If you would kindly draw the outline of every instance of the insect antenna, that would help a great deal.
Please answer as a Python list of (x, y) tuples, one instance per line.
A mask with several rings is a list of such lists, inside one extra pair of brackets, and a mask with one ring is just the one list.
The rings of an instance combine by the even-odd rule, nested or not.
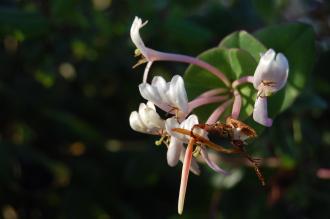
[(259, 168), (259, 167), (261, 163), (261, 159), (259, 158), (253, 158), (248, 154), (244, 148), (240, 148), (242, 149), (242, 155), (246, 157), (252, 164), (254, 168), (256, 174), (262, 186), (265, 186), (266, 184), (265, 180)]

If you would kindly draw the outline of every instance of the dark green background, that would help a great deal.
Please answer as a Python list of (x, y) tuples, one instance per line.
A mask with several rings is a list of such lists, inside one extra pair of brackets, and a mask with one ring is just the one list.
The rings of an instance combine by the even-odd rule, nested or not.
[[(330, 46), (329, 8), (327, 1), (251, 0), (211, 0), (207, 1), (197, 0), (169, 1), (161, 0), (112, 0), (108, 6), (102, 9), (95, 7), (96, 0), (38, 0), (34, 1), (14, 0), (2, 0), (0, 6), (0, 200), (0, 216), (5, 219), (26, 218), (95, 218), (99, 219), (128, 218), (286, 218), (330, 218), (330, 180), (317, 177), (317, 171), (321, 168), (330, 168), (330, 131), (328, 101), (330, 97), (329, 74)], [(177, 216), (177, 200), (181, 170), (181, 164), (174, 168), (167, 167), (165, 147), (154, 147), (155, 138), (135, 132), (129, 128), (128, 119), (130, 112), (136, 110), (141, 99), (137, 87), (142, 79), (143, 67), (131, 69), (137, 60), (133, 56), (135, 48), (129, 37), (129, 30), (135, 14), (150, 22), (141, 32), (144, 40), (150, 48), (196, 56), (204, 50), (217, 45), (223, 37), (234, 31), (243, 29), (252, 32), (269, 25), (297, 21), (307, 22), (314, 27), (317, 38), (317, 50), (316, 65), (303, 92), (290, 108), (275, 118), (273, 127), (265, 130), (261, 137), (248, 149), (254, 154), (265, 158), (267, 162), (263, 168), (268, 184), (267, 188), (262, 188), (252, 170), (236, 162), (235, 158), (227, 157), (223, 166), (242, 172), (242, 179), (230, 188), (216, 181), (218, 176), (206, 166), (202, 166), (202, 174), (198, 177), (191, 175), (189, 183), (185, 208), (183, 216)], [(187, 65), (166, 62), (153, 65), (152, 72), (170, 78), (172, 74), (183, 74)]]

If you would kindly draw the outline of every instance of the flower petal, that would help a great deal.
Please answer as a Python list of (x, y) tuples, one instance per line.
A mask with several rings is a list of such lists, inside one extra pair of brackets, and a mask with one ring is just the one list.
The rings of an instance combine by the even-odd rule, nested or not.
[(155, 112), (156, 110), (154, 103), (150, 101), (148, 101), (146, 105), (148, 105), (146, 106), (154, 110)]
[(187, 130), (191, 130), (194, 125), (198, 124), (198, 117), (194, 114), (191, 115), (185, 120), (180, 124), (180, 128), (187, 129)]
[(172, 131), (173, 128), (177, 128), (179, 127), (179, 123), (175, 117), (171, 117), (171, 118), (166, 119), (165, 124), (165, 128), (168, 133), (172, 136), (181, 137), (181, 135), (177, 133)]
[(175, 75), (172, 79), (169, 86), (168, 94), (173, 105), (185, 113), (188, 113), (188, 101), (187, 94), (185, 89), (184, 82), (182, 77), (178, 75)]
[(208, 155), (207, 149), (203, 147), (201, 147), (201, 153), (202, 157), (209, 167), (218, 173), (226, 175), (229, 175), (228, 172), (219, 167), (216, 163), (211, 160)]
[(157, 105), (157, 103), (163, 102), (158, 92), (154, 87), (147, 83), (141, 83), (139, 86), (139, 90), (141, 94), (142, 97), (147, 100), (152, 102)]
[(167, 83), (166, 82), (164, 78), (160, 76), (155, 76), (152, 81), (151, 85), (157, 89), (158, 93), (160, 96), (162, 100), (162, 102), (169, 104), (170, 103), (170, 99), (168, 95), (166, 95), (166, 93), (169, 88), (169, 84)]
[(272, 126), (272, 119), (268, 118), (267, 100), (267, 98), (265, 97), (257, 97), (254, 107), (253, 114), (253, 119), (257, 122), (263, 125), (268, 127)]
[(278, 83), (277, 88), (278, 90), (282, 89), (285, 84), (286, 84), (288, 76), (289, 70), (288, 60), (286, 58), (282, 53), (278, 53), (278, 55), (276, 57), (276, 62), (278, 66), (280, 69), (279, 71), (283, 72), (282, 76), (283, 77), (278, 80), (281, 82), (283, 83)]
[(132, 111), (129, 118), (129, 122), (132, 129), (138, 132), (145, 133), (147, 133), (147, 127), (143, 123), (140, 117), (140, 116), (137, 111), (133, 111), (133, 113)]
[(181, 141), (174, 137), (172, 137), (168, 148), (167, 155), (167, 161), (169, 166), (174, 167), (178, 162), (180, 158), (181, 152), (183, 149), (183, 143)]
[(276, 55), (275, 50), (269, 49), (261, 58), (255, 71), (253, 82), (255, 89), (258, 89), (259, 93), (266, 96), (281, 89), (285, 85), (287, 81), (289, 68), (287, 59), (281, 52)]
[(269, 69), (269, 65), (271, 62), (275, 57), (275, 51), (272, 49), (268, 49), (267, 52), (262, 55), (259, 62), (254, 74), (254, 80), (253, 84), (256, 90), (257, 89), (258, 89), (259, 84), (262, 82), (265, 72), (267, 72)]
[(130, 31), (130, 35), (132, 40), (136, 47), (140, 50), (142, 54), (146, 57), (144, 53), (146, 47), (143, 42), (140, 35), (139, 30), (148, 22), (142, 23), (142, 21), (139, 17), (135, 17), (135, 18), (131, 27)]
[[(155, 107), (150, 107), (143, 103), (141, 103), (139, 109), (139, 114), (142, 121), (150, 131), (150, 132), (154, 132), (158, 130), (163, 129), (165, 128), (165, 124), (164, 120), (162, 120), (158, 114), (155, 109)], [(148, 102), (150, 106), (152, 102)]]
[[(192, 130), (194, 126), (195, 125), (199, 124), (198, 119), (198, 117), (194, 114), (192, 114), (185, 120), (180, 124), (180, 128), (182, 128), (188, 130)], [(208, 139), (206, 131), (197, 127), (193, 129), (194, 133), (204, 137), (204, 138)], [(186, 139), (190, 138), (188, 137), (190, 136), (185, 136)]]

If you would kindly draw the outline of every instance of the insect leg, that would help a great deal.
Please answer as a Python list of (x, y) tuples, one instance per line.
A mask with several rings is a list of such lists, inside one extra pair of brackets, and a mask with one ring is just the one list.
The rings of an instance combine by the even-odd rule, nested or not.
[(238, 148), (231, 149), (227, 149), (217, 144), (216, 144), (209, 140), (197, 134), (193, 134), (193, 136), (191, 135), (191, 131), (185, 129), (179, 128), (173, 128), (172, 131), (180, 133), (186, 135), (190, 136), (196, 140), (196, 141), (205, 145), (218, 152), (228, 154), (237, 154), (241, 153), (241, 150)]
[(240, 147), (241, 149), (242, 155), (246, 157), (252, 164), (254, 168), (256, 174), (258, 178), (261, 183), (262, 186), (265, 186), (266, 185), (265, 180), (259, 168), (259, 167), (261, 160), (256, 158), (252, 158), (246, 151), (244, 148), (245, 147)]

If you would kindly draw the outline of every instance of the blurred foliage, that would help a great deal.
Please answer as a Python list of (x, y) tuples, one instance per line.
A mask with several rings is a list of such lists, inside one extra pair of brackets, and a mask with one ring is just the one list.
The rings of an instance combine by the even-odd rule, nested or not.
[[(330, 203), (329, 164), (330, 149), (329, 74), (330, 47), (329, 6), (326, 1), (302, 0), (271, 0), (269, 4), (262, 0), (185, 0), (181, 1), (151, 0), (34, 0), (2, 0), (0, 4), (0, 103), (0, 215), (4, 219), (27, 218), (172, 218), (330, 218), (328, 207)], [(223, 165), (234, 169), (232, 178), (223, 179), (205, 167), (201, 176), (190, 178), (184, 215), (179, 217), (176, 212), (180, 167), (171, 168), (166, 165), (165, 148), (154, 147), (154, 139), (132, 131), (128, 125), (129, 112), (136, 109), (141, 99), (136, 90), (142, 78), (143, 67), (132, 70), (134, 47), (129, 38), (129, 29), (135, 15), (150, 20), (149, 25), (143, 30), (142, 35), (147, 45), (156, 49), (194, 55), (217, 45), (223, 37), (237, 30), (245, 30), (251, 33), (268, 25), (298, 21), (311, 24), (317, 36), (317, 58), (315, 67), (303, 87), (303, 91), (286, 111), (277, 117), (272, 128), (265, 130), (258, 140), (249, 148), (252, 152), (265, 158), (263, 170), (269, 183), (266, 189), (261, 188), (252, 170), (244, 166), (234, 157), (223, 157)], [(156, 63), (151, 71), (169, 77), (173, 73), (184, 73), (186, 66), (182, 64)], [(308, 50), (308, 45), (302, 45), (302, 53)], [(282, 38), (287, 33), (278, 33)]]

